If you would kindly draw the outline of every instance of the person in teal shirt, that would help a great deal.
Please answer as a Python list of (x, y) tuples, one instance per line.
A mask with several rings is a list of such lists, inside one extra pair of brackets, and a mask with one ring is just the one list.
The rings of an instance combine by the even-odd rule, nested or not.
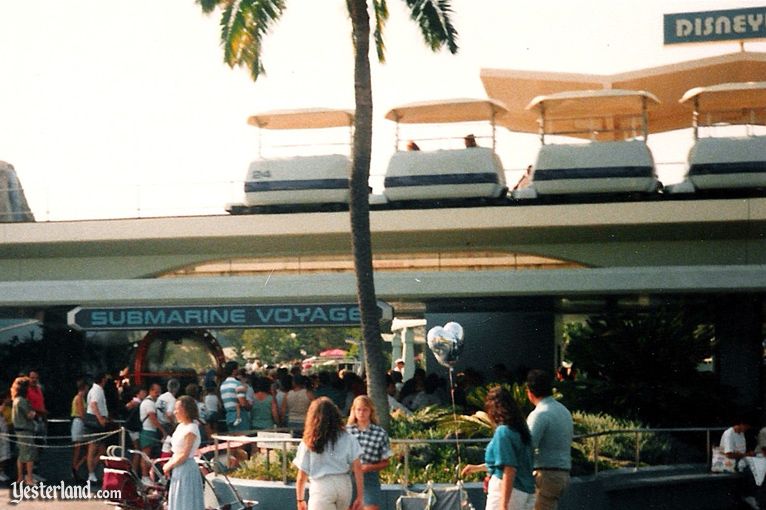
[(522, 414), (509, 391), (501, 387), (494, 387), (488, 392), (485, 402), (485, 410), (496, 426), (493, 436), (485, 451), (485, 463), (480, 465), (468, 464), (461, 472), (462, 476), (486, 470), (490, 475), (488, 487), (486, 510), (529, 510), (534, 507), (535, 497), (535, 484), (532, 472), (533, 456), (530, 431)]

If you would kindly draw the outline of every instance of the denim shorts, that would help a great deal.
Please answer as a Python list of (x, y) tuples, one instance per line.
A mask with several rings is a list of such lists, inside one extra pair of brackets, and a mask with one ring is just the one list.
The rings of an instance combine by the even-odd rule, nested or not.
[[(384, 507), (380, 481), (378, 472), (368, 472), (363, 474), (364, 482), (364, 506), (375, 505), (380, 507)], [(356, 500), (356, 486), (352, 472), (351, 476), (352, 484), (352, 501)]]

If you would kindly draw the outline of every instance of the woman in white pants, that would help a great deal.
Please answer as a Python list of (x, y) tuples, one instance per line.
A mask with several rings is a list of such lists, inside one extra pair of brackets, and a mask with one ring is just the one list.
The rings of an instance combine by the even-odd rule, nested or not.
[[(364, 487), (360, 460), (361, 448), (356, 438), (346, 432), (340, 412), (333, 402), (327, 397), (322, 397), (313, 401), (308, 409), (303, 436), (293, 463), (298, 469), (296, 484), (297, 510), (347, 510), (350, 506), (352, 510), (362, 510)], [(353, 472), (357, 498), (352, 502), (352, 487), (349, 472)], [(305, 496), (306, 480), (311, 482), (308, 503)]]
[(522, 414), (508, 390), (499, 386), (493, 388), (488, 392), (485, 402), (485, 410), (496, 426), (493, 436), (485, 451), (485, 463), (480, 465), (469, 464), (462, 469), (462, 476), (487, 470), (490, 475), (486, 504), (486, 510), (531, 510), (535, 503), (535, 486), (532, 470), (532, 455), (531, 435)]

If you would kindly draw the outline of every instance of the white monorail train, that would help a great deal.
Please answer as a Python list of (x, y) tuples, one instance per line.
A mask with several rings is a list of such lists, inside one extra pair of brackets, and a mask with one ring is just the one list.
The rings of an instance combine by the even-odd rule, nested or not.
[[(526, 204), (560, 202), (691, 198), (695, 196), (736, 196), (766, 193), (766, 138), (749, 129), (746, 136), (701, 138), (702, 127), (726, 125), (766, 126), (766, 82), (724, 84), (689, 90), (680, 101), (693, 104), (694, 147), (690, 150), (686, 181), (664, 189), (657, 178), (654, 161), (646, 142), (648, 134), (648, 111), (660, 102), (650, 92), (613, 89), (565, 92), (535, 98), (527, 108), (538, 112), (542, 145), (532, 171), (526, 177), (526, 185), (509, 193), (502, 164), (495, 151), (495, 122), (508, 111), (502, 103), (488, 99), (461, 99), (410, 104), (390, 110), (385, 117), (397, 123), (396, 149), (386, 169), (382, 194), (369, 196), (372, 209)], [(348, 208), (348, 187), (351, 164), (347, 153), (260, 159), (251, 163), (245, 183), (245, 203), (227, 206), (230, 213), (278, 212), (336, 210)], [(443, 124), (488, 121), (492, 127), (492, 146), (429, 150), (400, 150), (399, 124)], [(314, 109), (270, 112), (251, 117), (248, 122), (262, 129), (315, 129), (346, 127), (352, 132), (353, 111)], [(561, 137), (587, 138), (587, 143), (549, 143)]]

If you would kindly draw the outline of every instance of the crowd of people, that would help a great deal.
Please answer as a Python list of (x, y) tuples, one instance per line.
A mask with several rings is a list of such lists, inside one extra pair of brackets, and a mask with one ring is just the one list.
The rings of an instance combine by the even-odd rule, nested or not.
[[(378, 423), (378, 412), (366, 392), (365, 380), (351, 371), (326, 371), (304, 376), (299, 364), (290, 368), (263, 367), (252, 373), (230, 360), (219, 375), (215, 370), (183, 387), (178, 379), (150, 383), (143, 388), (132, 385), (127, 369), (114, 376), (100, 372), (89, 382), (81, 378), (75, 382), (71, 404), (72, 477), (76, 482), (97, 481), (97, 466), (109, 440), (104, 433), (125, 427), (133, 449), (143, 451), (148, 458), (168, 457), (164, 469), (171, 477), (171, 508), (197, 508), (199, 494), (188, 489), (197, 487), (198, 470), (190, 460), (199, 447), (207, 443), (215, 432), (239, 433), (256, 430), (284, 431), (302, 439), (294, 463), (299, 472), (295, 495), (300, 510), (306, 505), (306, 482), (310, 480), (308, 509), (361, 507), (376, 510), (381, 501), (379, 472), (387, 467), (392, 454), (387, 433)], [(453, 389), (441, 376), (416, 368), (411, 378), (404, 380), (404, 360), (396, 360), (386, 379), (390, 412), (408, 414), (431, 405), (449, 405), (452, 399), (467, 415), (479, 410), (470, 395), (475, 389), (497, 383), (524, 382), (528, 400), (535, 408), (525, 419), (510, 391), (496, 384), (487, 394), (483, 409), (495, 425), (493, 436), (485, 451), (485, 464), (464, 466), (462, 477), (486, 470), (487, 509), (554, 509), (568, 485), (571, 467), (572, 417), (568, 410), (552, 396), (553, 383), (576, 376), (572, 367), (552, 373), (521, 367), (513, 374), (501, 362), (493, 366), (486, 382), (482, 374), (469, 368), (458, 372)], [(16, 459), (16, 482), (31, 484), (41, 481), (36, 469), (39, 459), (39, 440), (47, 434), (48, 411), (39, 371), (33, 370), (15, 378), (0, 402), (0, 482), (9, 482), (10, 460)], [(766, 426), (760, 431), (756, 447), (748, 446), (746, 435), (754, 420), (742, 417), (721, 435), (720, 454), (744, 466), (744, 459), (754, 456), (766, 457)], [(134, 470), (148, 479), (150, 466), (137, 455), (133, 457)], [(748, 504), (757, 509), (757, 491), (753, 485), (744, 496)]]
[[(382, 500), (379, 472), (387, 467), (392, 454), (388, 434), (378, 423), (378, 414), (361, 377), (351, 371), (326, 372), (305, 376), (299, 366), (249, 373), (233, 361), (225, 364), (221, 378), (213, 371), (182, 388), (178, 379), (134, 387), (126, 370), (113, 377), (105, 373), (97, 374), (89, 385), (84, 379), (76, 381), (71, 403), (72, 477), (79, 482), (83, 466), (87, 466), (87, 480), (97, 481), (97, 466), (108, 440), (103, 433), (124, 426), (134, 449), (143, 451), (149, 458), (168, 457), (163, 469), (170, 477), (170, 508), (200, 508), (199, 472), (191, 457), (216, 431), (234, 433), (253, 430), (282, 430), (302, 439), (294, 463), (297, 469), (296, 500), (299, 509), (379, 509)], [(528, 398), (536, 407), (526, 421), (508, 391), (497, 386), (488, 393), (484, 408), (497, 426), (486, 451), (485, 464), (465, 466), (463, 476), (478, 471), (488, 471), (488, 509), (553, 508), (568, 483), (572, 432), (571, 414), (551, 396), (553, 378), (544, 372), (532, 370), (527, 381)], [(0, 420), (0, 431), (14, 430), (18, 441), (17, 482), (35, 483), (34, 467), (39, 455), (34, 438), (45, 434), (47, 409), (38, 371), (17, 377), (0, 409), (10, 420)], [(480, 373), (468, 369), (459, 373), (453, 394), (443, 377), (417, 368), (411, 378), (403, 381), (404, 363), (399, 359), (387, 375), (389, 407), (392, 413), (410, 413), (427, 406), (448, 404), (450, 398), (473, 413), (465, 397), (484, 382)], [(494, 382), (509, 382), (514, 377), (499, 363), (490, 374)], [(0, 472), (5, 476), (5, 463), (11, 458), (8, 441), (0, 441)], [(134, 455), (134, 469), (148, 478), (150, 466)], [(311, 481), (308, 501), (305, 493), (307, 481)]]

